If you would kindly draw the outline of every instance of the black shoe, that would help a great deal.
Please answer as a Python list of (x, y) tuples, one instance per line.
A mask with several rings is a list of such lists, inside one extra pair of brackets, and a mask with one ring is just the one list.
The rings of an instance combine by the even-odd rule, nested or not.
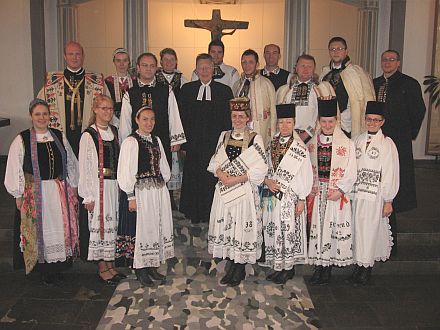
[(356, 284), (365, 285), (366, 285), (370, 282), (371, 276), (372, 267), (360, 267), (361, 269), (360, 273), (356, 281)]
[(98, 275), (98, 279), (101, 280), (99, 281), (107, 285), (117, 285), (119, 282), (119, 280), (115, 278), (115, 276), (109, 279), (103, 279), (105, 278), (101, 277), (101, 273), (102, 274), (110, 271), (108, 269), (104, 271), (99, 271), (97, 275)]
[(163, 275), (158, 272), (156, 267), (147, 267), (147, 273), (153, 280), (162, 281), (166, 280), (166, 276)]
[(229, 286), (233, 287), (238, 286), (241, 282), (241, 281), (245, 279), (246, 272), (245, 271), (245, 265), (247, 264), (239, 264), (237, 263), (233, 272), (232, 278), (231, 279), (228, 283)]
[(280, 275), (281, 271), (276, 271), (274, 272), (273, 272), (266, 277), (266, 280), (269, 281), (274, 281), (275, 278)]
[(326, 285), (330, 283), (332, 266), (326, 266), (328, 267), (323, 267), (323, 268), (320, 279), (316, 284), (321, 285)]
[(281, 274), (274, 278), (273, 282), (277, 284), (286, 284), (286, 282), (294, 277), (295, 273), (295, 271), (293, 267), (291, 270), (284, 270), (279, 273)]
[(361, 272), (362, 268), (356, 264), (354, 269), (351, 275), (347, 278), (345, 280), (346, 283), (351, 284), (356, 283), (357, 280)]
[(154, 283), (148, 275), (147, 270), (147, 268), (142, 268), (140, 269), (135, 269), (135, 273), (139, 282), (140, 282), (141, 286), (146, 287), (153, 287), (154, 285)]
[(310, 280), (310, 284), (314, 285), (319, 283), (318, 282), (320, 281), (322, 272), (323, 270), (323, 266), (322, 266), (318, 265), (320, 266), (315, 266), (315, 269), (313, 274)]
[(227, 284), (231, 281), (236, 265), (233, 261), (228, 261), (227, 264), (229, 267), (228, 271), (227, 271), (225, 276), (220, 280), (220, 284), (224, 284), (223, 285)]

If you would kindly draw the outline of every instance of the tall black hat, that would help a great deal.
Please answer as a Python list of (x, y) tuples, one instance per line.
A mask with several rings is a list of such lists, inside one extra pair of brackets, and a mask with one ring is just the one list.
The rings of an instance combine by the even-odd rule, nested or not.
[(318, 109), (319, 117), (333, 117), (337, 116), (337, 100), (338, 99), (334, 98), (329, 100), (324, 100), (318, 99)]
[(295, 112), (295, 104), (291, 103), (293, 104), (282, 104), (276, 105), (277, 118), (279, 119), (284, 118), (295, 118), (296, 113)]
[(367, 102), (366, 111), (366, 115), (371, 114), (384, 116), (385, 114), (385, 103), (383, 102), (373, 101), (369, 101)]

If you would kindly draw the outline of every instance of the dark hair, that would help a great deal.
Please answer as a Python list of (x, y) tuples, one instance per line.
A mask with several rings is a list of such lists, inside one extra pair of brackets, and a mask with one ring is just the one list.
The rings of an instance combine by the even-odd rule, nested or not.
[(305, 60), (309, 60), (313, 61), (313, 62), (316, 67), (316, 62), (314, 57), (311, 55), (307, 54), (303, 54), (299, 56), (298, 57), (296, 61), (296, 65), (299, 61), (299, 60), (303, 59)]
[(347, 45), (347, 43), (345, 39), (341, 37), (337, 36), (336, 37), (332, 37), (329, 42), (328, 45), (329, 48), (330, 46), (330, 44), (335, 42), (339, 42), (343, 44), (346, 49), (348, 48)]
[(381, 54), (381, 58), (385, 53), (394, 53), (396, 56), (398, 61), (400, 61), (401, 57), (400, 58), (400, 53), (397, 51), (393, 49), (389, 49), (385, 51)]
[(163, 48), (165, 49), (161, 50), (160, 55), (160, 59), (162, 60), (164, 55), (166, 55), (166, 54), (174, 56), (177, 61), (177, 55), (174, 49), (170, 48)]
[(138, 120), (140, 115), (143, 111), (148, 111), (146, 110), (152, 111), (155, 116), (155, 113), (153, 109), (149, 106), (144, 106), (140, 108), (139, 108), (137, 112), (136, 111), (136, 116), (135, 116)]
[(38, 105), (42, 105), (46, 107), (48, 110), (49, 112), (49, 105), (45, 100), (37, 98), (36, 98), (32, 100), (29, 105), (29, 114), (32, 115), (33, 111)]
[(154, 60), (156, 64), (157, 67), (158, 62), (157, 58), (153, 53), (149, 52), (145, 52), (145, 53), (140, 54), (137, 59), (136, 63), (138, 66), (140, 62), (143, 57), (152, 57)]
[(245, 56), (250, 56), (250, 55), (254, 56), (255, 59), (257, 63), (259, 62), (259, 58), (258, 54), (255, 50), (251, 49), (248, 49), (244, 51), (241, 57), (241, 59)]
[(198, 55), (197, 54), (196, 61), (196, 67), (198, 62), (200, 60), (210, 60), (213, 64), (213, 60), (212, 56), (206, 53), (202, 53)]
[(224, 54), (224, 45), (222, 41), (217, 39), (216, 39), (214, 40), (213, 40), (209, 43), (208, 48), (208, 54), (210, 51), (212, 46), (218, 46), (222, 48)]
[(273, 44), (268, 44), (264, 46), (264, 48), (263, 52), (265, 52), (267, 47), (271, 46), (275, 46), (280, 54), (281, 52), (279, 45)]

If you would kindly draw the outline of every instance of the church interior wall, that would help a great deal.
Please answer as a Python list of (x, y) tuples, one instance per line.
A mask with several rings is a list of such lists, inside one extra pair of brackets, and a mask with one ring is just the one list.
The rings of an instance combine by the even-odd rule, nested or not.
[(224, 62), (235, 67), (241, 71), (240, 56), (244, 50), (251, 48), (258, 52), (260, 59), (260, 67), (264, 67), (263, 48), (266, 43), (275, 43), (280, 45), (282, 54), (284, 45), (284, 33), (283, 29), (284, 13), (284, 0), (241, 0), (237, 5), (207, 5), (195, 0), (148, 0), (148, 12), (149, 50), (158, 55), (161, 50), (166, 47), (171, 47), (176, 50), (178, 57), (178, 67), (189, 79), (195, 66), (195, 58), (199, 53), (206, 52), (211, 36), (208, 30), (189, 28), (184, 27), (184, 19), (211, 19), (213, 9), (221, 9), (221, 19), (249, 21), (249, 30), (238, 30), (232, 35), (226, 35), (222, 39), (225, 45)]
[(357, 34), (358, 22), (358, 8), (352, 5), (332, 0), (310, 0), (310, 30), (309, 53), (314, 56), (317, 63), (316, 70), (318, 75), (322, 67), (328, 65), (329, 61), (328, 46), (329, 39), (334, 36), (342, 36), (347, 42), (349, 55), (352, 61), (356, 64), (356, 46), (358, 42)]
[[(418, 80), (422, 88), (422, 92), (425, 88), (423, 85), (424, 75), (431, 75), (432, 65), (433, 46), (434, 34), (434, 24), (435, 0), (426, 0), (422, 1), (414, 0), (407, 0), (406, 5), (405, 26), (404, 49), (404, 59), (402, 72), (411, 76)], [(425, 155), (425, 148), (427, 128), (428, 112), (424, 120), (417, 138), (413, 143), (413, 151), (415, 159), (429, 159), (434, 157)], [(428, 95), (423, 93), (427, 111), (429, 108)]]
[(82, 3), (78, 7), (78, 40), (83, 46), (86, 54), (84, 67), (90, 71), (101, 72), (106, 76), (114, 72), (114, 66), (112, 60), (112, 54), (115, 48), (124, 47), (124, 34), (123, 29), (124, 25), (123, 18), (123, 0), (94, 0)]
[(4, 45), (3, 50), (0, 54), (0, 63), (2, 63), (2, 78), (0, 84), (0, 117), (5, 117), (10, 119), (12, 125), (4, 127), (0, 127), (0, 154), (5, 156), (8, 152), (10, 144), (18, 132), (30, 126), (30, 121), (28, 113), (28, 105), (33, 96), (33, 87), (31, 45), (30, 20), (30, 5), (28, 0), (18, 0), (14, 1), (2, 1), (0, 13), (0, 44)]

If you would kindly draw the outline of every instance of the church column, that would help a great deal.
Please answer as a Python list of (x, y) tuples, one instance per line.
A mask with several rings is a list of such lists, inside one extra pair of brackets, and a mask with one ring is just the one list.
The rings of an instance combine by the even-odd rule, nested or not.
[(58, 63), (60, 67), (64, 67), (64, 46), (68, 41), (77, 41), (77, 10), (76, 1), (68, 0), (58, 0), (57, 5), (58, 29), (58, 36), (59, 40), (58, 45)]
[(131, 58), (133, 64), (139, 54), (147, 51), (148, 47), (148, 0), (124, 0), (124, 44)]
[(358, 38), (357, 53), (356, 63), (363, 67), (365, 70), (374, 75), (376, 71), (376, 61), (378, 29), (378, 12), (379, 6), (377, 0), (366, 0), (361, 2), (361, 6), (359, 9)]
[(309, 18), (310, 10), (310, 0), (285, 0), (284, 35), (284, 68), (290, 71), (293, 70), (297, 57), (303, 53), (308, 53), (309, 49), (309, 44), (310, 16)]

